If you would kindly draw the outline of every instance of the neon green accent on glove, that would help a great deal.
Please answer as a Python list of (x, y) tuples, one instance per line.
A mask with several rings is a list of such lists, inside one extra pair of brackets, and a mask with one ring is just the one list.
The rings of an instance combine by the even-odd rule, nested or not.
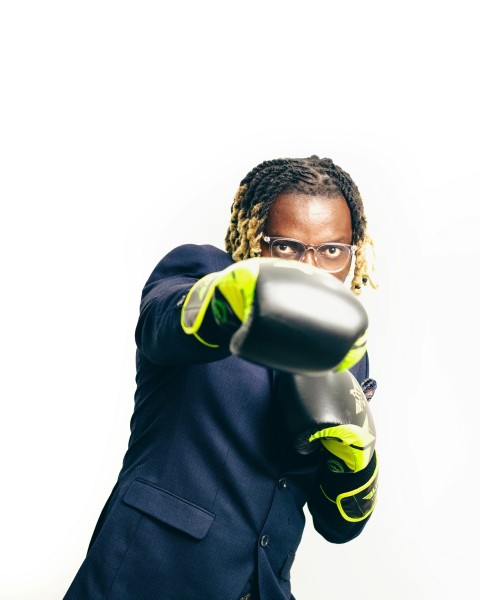
[(230, 266), (222, 271), (209, 274), (196, 282), (189, 292), (182, 307), (181, 318), (181, 325), (186, 334), (193, 335), (203, 344), (210, 347), (219, 347), (219, 344), (206, 340), (204, 332), (200, 330), (205, 322), (206, 316), (210, 313), (218, 327), (233, 330), (247, 320), (252, 307), (259, 270), (259, 259), (250, 259), (246, 261), (241, 261)]
[(352, 424), (347, 424), (328, 427), (317, 432), (310, 436), (309, 442), (319, 439), (327, 450), (335, 456), (341, 459), (352, 472), (357, 472), (365, 468), (369, 463), (372, 457), (375, 446), (375, 437), (371, 432), (368, 421), (368, 416), (366, 415), (365, 421), (362, 427)]
[(376, 453), (375, 451), (370, 463), (365, 470), (358, 473), (333, 473), (328, 477), (328, 481), (324, 482), (319, 486), (324, 495), (330, 502), (335, 503), (343, 519), (350, 522), (359, 522), (364, 520), (371, 514), (375, 507), (377, 499), (378, 479), (378, 465)]
[(338, 366), (334, 370), (338, 372), (344, 371), (349, 369), (359, 362), (366, 352), (367, 348), (367, 332), (365, 332), (354, 344)]

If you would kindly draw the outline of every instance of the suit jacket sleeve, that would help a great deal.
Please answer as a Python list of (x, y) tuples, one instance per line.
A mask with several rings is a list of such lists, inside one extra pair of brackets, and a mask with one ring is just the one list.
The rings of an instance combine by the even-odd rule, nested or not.
[(182, 305), (189, 290), (196, 281), (209, 273), (222, 270), (234, 262), (228, 254), (213, 246), (188, 244), (176, 248), (167, 254), (158, 264), (145, 284), (142, 294), (139, 317), (135, 332), (135, 339), (139, 353), (153, 363), (163, 366), (177, 366), (196, 363), (210, 362), (224, 358), (230, 354), (228, 347), (216, 349), (206, 347), (192, 336), (185, 334), (180, 325), (180, 318)]

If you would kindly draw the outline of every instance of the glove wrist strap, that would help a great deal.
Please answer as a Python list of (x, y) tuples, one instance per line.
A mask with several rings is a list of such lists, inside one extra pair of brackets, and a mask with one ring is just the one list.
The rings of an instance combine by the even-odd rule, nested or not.
[[(367, 518), (373, 511), (377, 500), (378, 470), (377, 456), (375, 451), (373, 457), (368, 466), (365, 470), (355, 473), (339, 473), (331, 474), (328, 481), (321, 484), (320, 488), (325, 497), (331, 502), (336, 504), (338, 510), (343, 519), (350, 522), (360, 522)], [(359, 478), (360, 474), (364, 483), (360, 483)]]

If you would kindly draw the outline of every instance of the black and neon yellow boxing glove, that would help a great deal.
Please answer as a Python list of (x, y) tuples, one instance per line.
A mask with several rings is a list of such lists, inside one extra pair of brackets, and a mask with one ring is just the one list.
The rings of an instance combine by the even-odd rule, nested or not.
[(244, 261), (234, 264), (219, 272), (210, 273), (196, 282), (190, 290), (183, 304), (181, 315), (181, 324), (185, 333), (193, 335), (198, 341), (207, 346), (215, 348), (230, 342), (231, 337), (247, 318), (252, 306), (258, 274), (258, 268), (253, 261)]
[(315, 452), (318, 460), (322, 492), (327, 499), (336, 505), (342, 517), (348, 521), (361, 521), (371, 513), (375, 505), (378, 473), (377, 459), (375, 450), (376, 434), (373, 418), (368, 402), (359, 383), (348, 371), (331, 372), (317, 376), (306, 376), (299, 374), (277, 373), (275, 384), (275, 398), (278, 403), (290, 441), (300, 454), (309, 454)]
[(362, 471), (352, 472), (341, 472), (335, 470), (337, 464), (328, 460), (321, 465), (319, 473), (320, 480), (319, 484), (321, 492), (326, 500), (337, 508), (342, 518), (346, 521), (354, 523), (364, 521), (373, 511), (377, 502), (378, 480), (378, 474), (379, 470), (376, 450), (374, 450), (371, 460)]
[(290, 372), (318, 374), (334, 369), (340, 370), (347, 369), (358, 361), (365, 352), (365, 334), (368, 323), (366, 311), (354, 295), (338, 280), (328, 273), (305, 263), (263, 257), (240, 261), (219, 272), (209, 274), (198, 281), (189, 292), (182, 308), (181, 323), (183, 330), (208, 346), (217, 347), (226, 343), (232, 353), (261, 365)]

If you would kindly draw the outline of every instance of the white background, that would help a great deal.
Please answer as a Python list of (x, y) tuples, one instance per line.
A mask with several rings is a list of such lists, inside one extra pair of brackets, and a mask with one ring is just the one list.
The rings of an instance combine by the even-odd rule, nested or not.
[(174, 245), (185, 242), (212, 243), (222, 247), (233, 196), (242, 177), (264, 159), (315, 154), (330, 157), (352, 175), (362, 193), (377, 249), (378, 292), (364, 295), (371, 319), (370, 348), (372, 375), (380, 384), (371, 406), (375, 415), (382, 472), (379, 504), (363, 535), (346, 545), (333, 546), (314, 533), (309, 521), (293, 570), (293, 590), (298, 600), (352, 596), (355, 600), (460, 597), (477, 587), (478, 495), (478, 310), (474, 292), (477, 279), (479, 212), (478, 31), (473, 2), (267, 1), (219, 2), (31, 1), (13, 0), (0, 2), (0, 239), (1, 281), (0, 596), (2, 600), (60, 600), (80, 565), (97, 518), (117, 476), (128, 439), (134, 389), (134, 333), (141, 288), (157, 261)]

